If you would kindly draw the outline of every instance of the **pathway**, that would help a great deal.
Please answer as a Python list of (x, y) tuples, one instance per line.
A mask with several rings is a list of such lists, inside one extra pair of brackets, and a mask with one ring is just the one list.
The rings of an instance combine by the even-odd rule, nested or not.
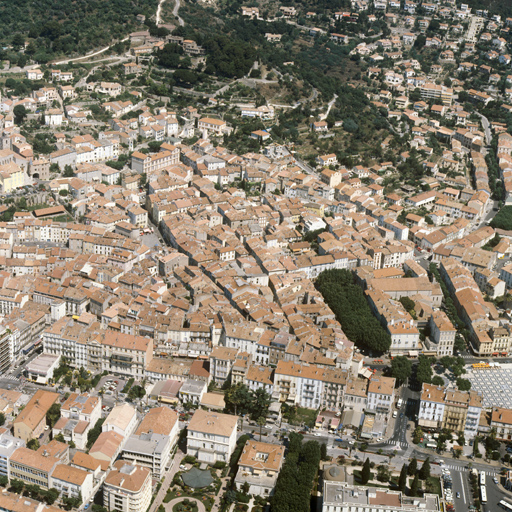
[[(167, 491), (171, 484), (175, 474), (179, 471), (179, 467), (183, 458), (186, 456), (178, 449), (177, 453), (175, 454), (173, 463), (170, 469), (167, 473), (162, 484), (160, 489), (156, 496), (154, 502), (148, 512), (155, 512), (163, 501)], [(167, 510), (172, 511), (172, 507)], [(203, 512), (205, 512), (204, 507), (203, 508)]]
[(159, 25), (161, 21), (161, 11), (163, 3), (167, 0), (160, 0), (158, 6), (156, 13), (156, 25)]
[(192, 501), (196, 503), (198, 507), (198, 512), (206, 512), (206, 509), (203, 503), (199, 500), (195, 498), (189, 497), (179, 497), (181, 498), (176, 498), (170, 501), (169, 503), (163, 504), (166, 511), (167, 512), (172, 512), (174, 505), (181, 502), (186, 499), (187, 499), (192, 502)]
[(178, 13), (180, 6), (180, 0), (175, 0), (175, 5), (172, 12), (173, 12), (173, 14), (178, 20), (180, 26), (184, 26), (185, 25), (184, 21), (181, 17), (180, 18)]
[[(85, 58), (90, 58), (105, 52), (116, 44), (118, 43), (116, 42), (95, 52), (83, 56), (70, 59), (62, 60), (63, 61), (54, 62), (53, 65), (67, 64), (67, 63), (76, 61), (81, 60)], [(123, 39), (119, 42), (124, 42), (128, 40), (130, 36), (128, 36)]]

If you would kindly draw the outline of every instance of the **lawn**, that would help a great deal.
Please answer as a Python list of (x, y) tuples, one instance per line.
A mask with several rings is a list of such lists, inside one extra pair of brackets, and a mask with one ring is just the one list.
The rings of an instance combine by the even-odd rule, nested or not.
[(304, 424), (311, 428), (314, 427), (317, 415), (317, 411), (312, 409), (298, 407), (290, 410), (289, 414), (287, 415), (289, 423), (296, 426)]
[(426, 484), (426, 491), (435, 494), (442, 496), (441, 486), (440, 481), (440, 479), (436, 477), (429, 477)]

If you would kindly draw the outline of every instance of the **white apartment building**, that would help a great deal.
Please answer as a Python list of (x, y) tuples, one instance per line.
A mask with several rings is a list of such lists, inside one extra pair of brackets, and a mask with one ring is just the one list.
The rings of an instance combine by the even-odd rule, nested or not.
[(349, 485), (345, 482), (330, 481), (324, 480), (322, 512), (415, 512), (419, 510), (423, 512), (438, 512), (441, 510), (439, 496), (434, 494), (424, 494), (422, 498), (414, 497), (409, 497), (399, 491), (394, 491), (387, 489)]
[(430, 337), (434, 342), (437, 349), (437, 356), (442, 357), (448, 355), (453, 355), (453, 351), (456, 333), (456, 330), (446, 314), (443, 311), (440, 310), (434, 311), (429, 320), (430, 330)]
[(418, 416), (418, 426), (429, 429), (436, 429), (441, 428), (445, 410), (444, 393), (444, 388), (426, 384), (424, 383), (420, 400), (420, 406)]
[(208, 412), (199, 408), (194, 414), (189, 424), (187, 432), (187, 454), (194, 456), (200, 461), (212, 464), (217, 461), (228, 462), (236, 444), (236, 440), (238, 416), (229, 415), (213, 412)]
[(118, 460), (114, 465), (113, 469), (109, 472), (103, 485), (103, 506), (109, 510), (114, 510), (118, 512), (146, 512), (150, 504), (152, 495), (152, 484), (151, 473), (149, 469), (138, 465), (133, 465), (122, 460)]
[(133, 407), (126, 403), (114, 407), (105, 420), (102, 426), (102, 432), (113, 431), (127, 439), (134, 431), (138, 421), (136, 411)]
[(94, 482), (92, 473), (79, 468), (63, 464), (59, 464), (54, 469), (50, 477), (50, 487), (57, 489), (62, 497), (75, 498), (81, 497), (83, 503), (88, 501), (93, 495)]
[(14, 451), (21, 447), (25, 447), (25, 441), (22, 440), (7, 433), (2, 433), (0, 436), (0, 475), (6, 476), (10, 479), (10, 467), (9, 462), (10, 458)]
[(391, 413), (393, 402), (394, 404), (395, 392), (395, 387), (396, 379), (394, 378), (380, 376), (378, 377), (373, 377), (369, 382), (367, 396), (367, 410), (385, 414)]

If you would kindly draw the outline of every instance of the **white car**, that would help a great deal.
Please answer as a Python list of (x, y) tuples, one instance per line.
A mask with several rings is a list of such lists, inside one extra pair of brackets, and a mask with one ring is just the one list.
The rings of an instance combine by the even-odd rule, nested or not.
[(315, 432), (313, 435), (317, 437), (320, 437), (321, 435), (321, 433), (319, 432)]

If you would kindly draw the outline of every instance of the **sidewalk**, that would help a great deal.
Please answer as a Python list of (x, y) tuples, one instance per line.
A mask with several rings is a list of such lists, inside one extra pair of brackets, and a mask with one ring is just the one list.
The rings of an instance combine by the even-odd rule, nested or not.
[(162, 484), (160, 489), (157, 494), (153, 503), (148, 512), (155, 512), (163, 501), (168, 489), (170, 486), (175, 475), (178, 471), (182, 460), (185, 456), (182, 451), (178, 449), (174, 457), (173, 463), (170, 469), (167, 473)]

